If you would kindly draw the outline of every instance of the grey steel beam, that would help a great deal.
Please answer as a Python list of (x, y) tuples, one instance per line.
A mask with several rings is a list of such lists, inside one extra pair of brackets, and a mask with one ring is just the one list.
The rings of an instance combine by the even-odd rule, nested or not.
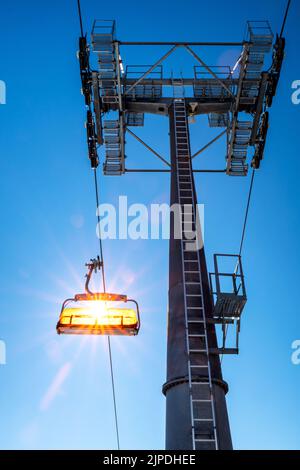
[[(135, 173), (144, 173), (142, 172), (149, 173), (160, 173), (158, 172), (165, 173), (170, 173), (171, 171), (172, 170), (162, 169), (125, 169), (125, 172), (130, 173), (130, 172)], [(219, 169), (214, 170), (210, 170), (202, 169), (204, 170), (199, 169), (195, 169), (194, 168), (193, 173), (226, 173), (226, 169), (222, 170), (223, 169), (217, 170)]]
[[(142, 79), (139, 83), (143, 85), (152, 85), (173, 86), (172, 78), (151, 79)], [(210, 85), (214, 82), (215, 78), (203, 79), (197, 79), (197, 85)], [(182, 84), (187, 86), (191, 86), (195, 84), (195, 78), (182, 78)], [(234, 85), (238, 85), (240, 79), (234, 78), (236, 79), (226, 79), (222, 80), (223, 84)], [(131, 85), (135, 83), (137, 79), (122, 77), (122, 85)], [(258, 81), (254, 79), (244, 79), (244, 83), (250, 84)]]
[[(168, 86), (172, 87), (173, 86), (171, 78), (167, 78), (163, 79), (145, 79), (140, 81), (139, 83), (143, 85), (157, 85)], [(182, 84), (185, 86), (193, 86), (195, 83), (195, 78), (188, 78), (186, 79), (182, 79)], [(213, 80), (215, 79), (197, 79), (197, 85), (211, 85)], [(131, 78), (123, 78), (122, 83), (124, 86), (133, 84), (137, 81), (136, 80)], [(236, 79), (232, 80), (228, 79), (224, 79), (223, 83), (233, 84), (237, 85), (238, 84), (238, 80)]]
[[(168, 109), (172, 104), (173, 97), (165, 97), (154, 100), (156, 101), (143, 99), (139, 100), (132, 100), (127, 98), (125, 104), (126, 110), (129, 112), (140, 113), (148, 113), (161, 115), (168, 116)], [(204, 100), (200, 100), (191, 96), (190, 98), (186, 98), (187, 105), (193, 104), (197, 103), (197, 107), (193, 110), (193, 114), (195, 115), (213, 113), (211, 112), (220, 113), (225, 113), (229, 112), (232, 107), (233, 99), (228, 98), (223, 101), (210, 99)]]
[(162, 169), (125, 169), (125, 172), (128, 173), (170, 173), (171, 171), (172, 170)]
[(223, 170), (223, 169), (204, 170), (201, 170), (193, 169), (193, 173), (226, 173), (226, 169)]
[(166, 45), (173, 46), (171, 45), (180, 46), (234, 46), (240, 47), (242, 46), (246, 43), (245, 41), (241, 42), (181, 42), (172, 42), (146, 41), (118, 41), (120, 45), (129, 46), (162, 46)]

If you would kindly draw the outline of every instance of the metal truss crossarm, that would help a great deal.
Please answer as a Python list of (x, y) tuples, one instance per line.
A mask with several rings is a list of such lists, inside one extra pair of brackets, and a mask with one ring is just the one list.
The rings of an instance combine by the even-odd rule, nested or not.
[(193, 155), (192, 154), (192, 159), (193, 159), (197, 156), (202, 153), (209, 147), (223, 136), (227, 131), (227, 129), (226, 129), (219, 134), (213, 139), (209, 142), (203, 147)]
[(192, 49), (189, 46), (185, 45), (186, 50), (206, 69), (216, 80), (234, 99), (235, 97), (235, 96), (232, 92), (224, 83), (211, 69)]
[(124, 95), (127, 95), (131, 91), (143, 80), (159, 65), (169, 56), (171, 55), (178, 46), (176, 45), (173, 47), (166, 53), (140, 77), (130, 88), (124, 91)]
[(127, 132), (132, 135), (135, 139), (143, 145), (151, 152), (168, 166), (171, 167), (170, 163), (165, 159), (157, 152), (133, 132), (128, 128), (127, 127)]

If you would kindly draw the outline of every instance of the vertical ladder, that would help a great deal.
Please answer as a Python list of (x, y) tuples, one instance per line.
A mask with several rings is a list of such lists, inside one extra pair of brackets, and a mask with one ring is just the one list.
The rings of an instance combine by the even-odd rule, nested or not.
[(185, 92), (183, 80), (182, 78), (173, 78), (173, 74), (171, 80), (172, 81), (173, 93), (173, 97), (174, 99), (179, 98), (181, 98), (185, 96)]
[(189, 134), (185, 102), (184, 98), (174, 98), (174, 114), (177, 182), (178, 196), (182, 214), (189, 214), (189, 220), (187, 224), (185, 217), (182, 221), (182, 233), (181, 244), (185, 313), (186, 343), (188, 358), (188, 376), (190, 396), (191, 426), (192, 445), (194, 450), (217, 450), (218, 446), (216, 429), (215, 408), (208, 346), (206, 320), (200, 264), (199, 250), (191, 250), (190, 246), (192, 234), (196, 232), (196, 212), (191, 161)]

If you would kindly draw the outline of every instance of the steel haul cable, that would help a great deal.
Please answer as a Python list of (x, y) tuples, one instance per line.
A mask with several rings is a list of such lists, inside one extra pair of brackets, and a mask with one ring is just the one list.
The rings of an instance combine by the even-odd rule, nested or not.
[[(97, 175), (97, 171), (95, 167), (94, 172), (94, 178), (95, 188), (96, 202), (98, 229), (99, 246), (100, 260), (102, 263), (102, 281), (104, 294), (106, 291), (105, 274), (104, 270), (103, 253), (102, 241), (101, 232), (100, 222), (99, 205), (99, 193)], [(107, 336), (108, 349), (109, 355), (110, 370), (111, 380), (113, 399), (114, 411), (115, 423), (117, 442), (117, 447), (119, 451), (120, 449), (118, 420), (116, 400), (115, 386), (113, 366), (111, 345), (110, 336)]]
[(250, 186), (248, 194), (246, 209), (245, 214), (243, 227), (241, 239), (239, 252), (239, 256), (241, 256), (244, 242), (247, 224), (249, 211), (251, 200), (252, 193), (254, 180), (255, 172), (255, 171), (253, 168), (251, 179)]
[(284, 17), (281, 30), (280, 35), (281, 38), (283, 35), (283, 34), (285, 27), (289, 11), (291, 3), (291, 0), (288, 0), (288, 1)]
[[(103, 252), (101, 232), (100, 222), (99, 205), (99, 193), (97, 175), (97, 170), (98, 169), (94, 168), (94, 180), (96, 201), (97, 219), (98, 225), (99, 251), (99, 255), (102, 268), (101, 271), (102, 275), (102, 279), (103, 291), (105, 294), (106, 290), (105, 274), (104, 267)], [(118, 418), (115, 387), (114, 374), (110, 336), (107, 336), (107, 340), (109, 357), (110, 373), (112, 390), (114, 413), (115, 422), (117, 445), (117, 449), (120, 450), (119, 429), (118, 422)], [(80, 0), (77, 0), (77, 4), (80, 27), (81, 37), (85, 36), (84, 35), (81, 8)], [(89, 110), (91, 111), (91, 106), (89, 106)]]
[[(243, 226), (241, 239), (239, 252), (239, 256), (241, 256), (244, 242), (247, 225), (249, 212), (253, 187), (255, 172), (255, 170), (253, 169), (251, 177), (250, 185), (248, 193), (246, 208)], [(225, 336), (225, 341), (226, 341), (228, 329), (228, 325), (226, 325)], [(222, 354), (220, 358), (221, 363), (222, 363), (224, 355)]]

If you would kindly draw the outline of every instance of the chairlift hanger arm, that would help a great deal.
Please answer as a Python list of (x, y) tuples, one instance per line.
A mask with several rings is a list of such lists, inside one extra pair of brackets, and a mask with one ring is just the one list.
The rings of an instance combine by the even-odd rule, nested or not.
[(86, 265), (88, 268), (88, 272), (86, 275), (85, 290), (87, 294), (92, 296), (93, 294), (94, 293), (90, 291), (89, 287), (89, 283), (91, 279), (93, 272), (97, 273), (97, 269), (99, 269), (103, 268), (103, 262), (101, 261), (99, 256), (98, 255), (96, 259), (92, 259), (91, 258), (90, 263), (86, 263)]

